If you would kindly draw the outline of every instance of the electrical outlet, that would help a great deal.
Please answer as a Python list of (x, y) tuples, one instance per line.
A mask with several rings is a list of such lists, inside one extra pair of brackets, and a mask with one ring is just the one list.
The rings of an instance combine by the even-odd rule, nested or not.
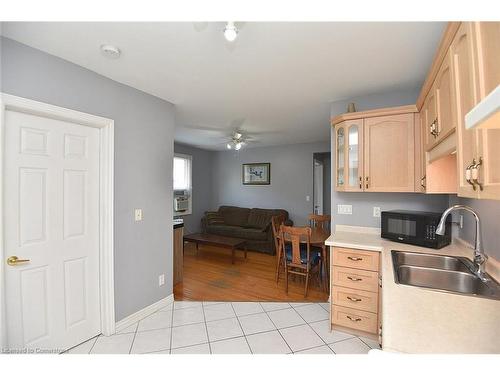
[(165, 276), (166, 275), (163, 274), (159, 275), (159, 280), (158, 278), (159, 285), (160, 287), (164, 285), (165, 283)]
[(338, 214), (351, 215), (352, 213), (352, 205), (339, 205), (338, 204), (337, 209)]
[(142, 221), (143, 219), (143, 213), (142, 209), (138, 208), (136, 209), (135, 209), (134, 213), (135, 221)]
[(373, 207), (373, 217), (375, 217), (379, 218), (381, 215), (381, 208), (379, 207)]

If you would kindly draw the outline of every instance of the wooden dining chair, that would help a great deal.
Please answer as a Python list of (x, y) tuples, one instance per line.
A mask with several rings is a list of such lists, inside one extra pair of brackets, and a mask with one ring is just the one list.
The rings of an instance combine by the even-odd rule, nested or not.
[(281, 243), (281, 235), (280, 230), (281, 226), (285, 221), (285, 216), (281, 215), (271, 217), (272, 229), (276, 252), (276, 271), (275, 275), (277, 284), (279, 281), (280, 270), (284, 264), (283, 259), (283, 255)]
[(285, 290), (288, 294), (288, 274), (305, 276), (305, 286), (304, 297), (307, 297), (310, 275), (315, 272), (318, 277), (318, 283), (321, 284), (320, 278), (321, 262), (321, 256), (319, 251), (312, 248), (310, 243), (311, 235), (311, 227), (296, 227), (286, 226), (281, 224), (281, 241), (282, 251), (284, 255), (285, 271)]
[[(317, 228), (329, 233), (330, 233), (331, 220), (331, 216), (327, 215), (309, 214), (308, 217), (311, 228)], [(327, 290), (328, 289), (330, 273), (329, 266), (329, 258), (327, 249), (324, 244), (320, 247), (324, 255), (324, 259), (322, 259), (324, 267), (323, 284)]]
[(331, 216), (329, 215), (328, 215), (309, 214), (308, 218), (309, 220), (310, 226), (314, 228), (320, 228), (326, 231), (330, 231)]

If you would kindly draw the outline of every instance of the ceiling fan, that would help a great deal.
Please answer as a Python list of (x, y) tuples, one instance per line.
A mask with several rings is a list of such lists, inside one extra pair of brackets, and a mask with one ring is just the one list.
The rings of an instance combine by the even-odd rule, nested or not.
[[(218, 128), (198, 126), (194, 127), (190, 126), (184, 126), (186, 128), (198, 131), (205, 137), (214, 138), (225, 139), (225, 141), (217, 144), (223, 146), (224, 145), (226, 149), (239, 151), (244, 146), (250, 143), (259, 142), (258, 137), (264, 132), (251, 132), (242, 128), (245, 118), (236, 119), (231, 122), (228, 128)], [(214, 135), (210, 135), (211, 132)]]
[(248, 139), (248, 138), (244, 137), (243, 133), (237, 130), (232, 133), (232, 134), (229, 140), (226, 145), (226, 149), (230, 150), (234, 149), (234, 150), (238, 151), (247, 143)]
[[(213, 22), (218, 28), (220, 24), (220, 31), (226, 41), (230, 44), (234, 42), (238, 36), (238, 34), (243, 27), (245, 26), (245, 22), (237, 22), (229, 21), (223, 24), (219, 22)], [(193, 26), (196, 32), (204, 32), (209, 27), (209, 22), (193, 22)], [(231, 50), (233, 48), (227, 48)]]

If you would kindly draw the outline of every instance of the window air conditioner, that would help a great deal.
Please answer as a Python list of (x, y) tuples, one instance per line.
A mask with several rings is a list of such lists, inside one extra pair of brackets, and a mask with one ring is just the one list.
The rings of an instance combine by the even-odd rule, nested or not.
[(183, 212), (188, 210), (189, 208), (189, 197), (186, 195), (179, 195), (181, 196), (176, 196), (174, 199), (174, 210), (177, 212)]

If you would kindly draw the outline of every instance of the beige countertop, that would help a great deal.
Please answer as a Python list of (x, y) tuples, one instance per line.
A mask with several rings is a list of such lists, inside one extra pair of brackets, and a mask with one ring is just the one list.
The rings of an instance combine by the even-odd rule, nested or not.
[[(459, 240), (439, 250), (398, 243), (382, 239), (378, 230), (371, 228), (337, 226), (336, 231), (325, 243), (333, 250), (333, 246), (375, 251), (381, 251), (382, 292), (382, 337), (384, 350), (411, 353), (500, 353), (500, 301), (471, 296), (460, 295), (394, 283), (394, 278), (392, 260), (390, 254), (391, 250), (399, 250), (457, 256), (472, 257), (472, 250), (463, 242)], [(500, 263), (492, 258), (489, 258), (486, 265), (486, 271), (498, 281), (500, 278)]]

